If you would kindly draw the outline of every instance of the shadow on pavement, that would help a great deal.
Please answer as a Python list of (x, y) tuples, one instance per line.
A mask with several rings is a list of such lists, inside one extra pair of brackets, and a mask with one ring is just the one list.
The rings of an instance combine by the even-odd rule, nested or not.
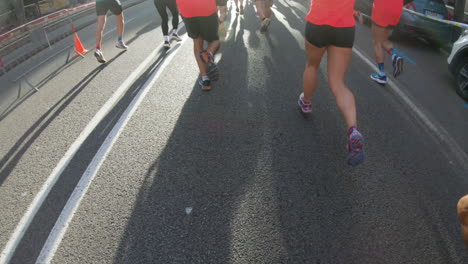
[[(146, 82), (163, 60), (167, 53), (165, 51), (161, 51), (155, 62), (148, 67), (131, 86), (121, 98), (86, 139), (62, 173), (62, 175), (54, 186), (36, 215), (17, 248), (12, 259), (12, 263), (34, 263), (38, 256), (41, 249), (64, 207), (88, 166), (107, 137), (128, 107), (131, 102), (144, 86)], [(122, 52), (107, 63), (116, 59)]]
[(58, 117), (63, 110), (71, 103), (104, 68), (118, 58), (123, 53), (123, 51), (106, 63), (97, 67), (85, 77), (47, 111), (26, 131), (9, 151), (5, 155), (0, 161), (0, 187), (4, 181), (15, 167), (23, 155), (53, 120)]
[[(201, 92), (198, 83), (194, 84), (192, 93), (185, 105), (165, 148), (148, 170), (133, 211), (113, 263), (228, 263), (232, 255), (230, 242), (233, 214), (242, 205), (238, 198), (243, 196), (245, 185), (254, 173), (258, 157), (258, 141), (263, 135), (262, 105), (249, 102), (253, 92), (248, 88), (247, 71), (248, 54), (242, 38), (221, 45), (222, 56), (219, 65), (221, 76), (220, 81), (214, 84), (211, 92)], [(188, 214), (184, 211), (190, 207), (194, 210)], [(237, 20), (236, 27), (241, 26)]]
[(146, 26), (137, 32), (136, 33), (133, 37), (126, 41), (127, 44), (131, 44), (133, 42), (141, 36), (149, 32), (150, 32), (156, 28), (160, 25), (160, 21), (157, 22), (159, 23), (151, 23)]
[[(8, 106), (5, 109), (0, 115), (0, 122), (5, 118), (11, 113), (25, 101), (32, 96), (35, 92), (36, 91), (30, 88), (30, 91), (25, 94), (22, 96), (20, 96), (21, 92), (21, 89), (23, 80), (18, 80), (18, 84), (20, 87), (18, 91), (18, 98), (15, 100)], [(80, 60), (77, 58), (73, 58), (72, 61), (67, 63), (60, 66), (41, 80), (36, 86), (39, 89), (43, 87), (45, 85), (51, 80), (62, 72), (67, 69), (74, 64)]]
[[(236, 36), (222, 46), (222, 56), (219, 66), (222, 78), (209, 93), (203, 92), (195, 85), (162, 152), (149, 167), (115, 257), (114, 263), (403, 263), (391, 260), (416, 260), (415, 263), (429, 263), (432, 256), (420, 254), (425, 248), (406, 248), (413, 243), (410, 231), (419, 236), (418, 219), (412, 219), (412, 212), (400, 213), (411, 200), (402, 199), (404, 193), (407, 199), (418, 188), (401, 190), (414, 177), (403, 173), (417, 171), (417, 166), (403, 161), (415, 152), (402, 153), (396, 158), (375, 152), (374, 164), (351, 168), (346, 165), (346, 128), (321, 71), (318, 90), (314, 100), (314, 118), (304, 120), (299, 112), (296, 101), (301, 91), (305, 54), (300, 52), (284, 52), (285, 47), (293, 51), (304, 50), (296, 41), (291, 41), (291, 32), (283, 25), (273, 20), (270, 34), (260, 38), (249, 7), (246, 11), (248, 18), (235, 21), (233, 32), (239, 31)], [(449, 263), (452, 258), (442, 249), (442, 257)], [(246, 31), (250, 31), (248, 37), (243, 38)]]

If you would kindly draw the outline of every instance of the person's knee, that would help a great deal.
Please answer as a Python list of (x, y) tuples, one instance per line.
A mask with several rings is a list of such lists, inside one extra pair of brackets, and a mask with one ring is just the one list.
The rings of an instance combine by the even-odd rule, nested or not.
[(320, 66), (315, 63), (316, 62), (310, 61), (309, 60), (306, 62), (305, 71), (307, 72), (311, 72), (315, 73), (318, 72), (319, 67)]
[(336, 78), (332, 77), (329, 76), (329, 86), (332, 93), (336, 96), (341, 92), (346, 89), (346, 87), (344, 83), (344, 80), (340, 78)]

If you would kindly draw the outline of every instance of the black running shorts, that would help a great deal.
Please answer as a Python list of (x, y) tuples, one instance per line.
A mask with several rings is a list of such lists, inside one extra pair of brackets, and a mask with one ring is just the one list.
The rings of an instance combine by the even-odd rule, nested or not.
[(108, 10), (109, 10), (115, 15), (120, 15), (122, 12), (123, 11), (122, 6), (119, 0), (102, 0), (96, 2), (96, 10), (97, 16), (99, 16), (106, 15)]
[(219, 40), (218, 31), (218, 16), (216, 11), (213, 15), (204, 17), (196, 17), (186, 18), (182, 16), (183, 20), (185, 24), (188, 35), (190, 38), (195, 39), (201, 36), (205, 40), (209, 42)]
[(351, 48), (353, 47), (355, 31), (355, 27), (334, 27), (327, 25), (317, 25), (307, 22), (305, 33), (306, 40), (313, 45), (320, 48), (324, 47), (333, 46), (347, 48)]

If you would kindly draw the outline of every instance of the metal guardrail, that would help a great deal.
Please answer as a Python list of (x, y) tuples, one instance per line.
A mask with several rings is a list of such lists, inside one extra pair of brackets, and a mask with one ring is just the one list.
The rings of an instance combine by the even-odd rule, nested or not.
[[(21, 82), (22, 79), (33, 89), (38, 90), (38, 88), (29, 82), (27, 75), (32, 72), (60, 54), (68, 50), (68, 54), (66, 57), (65, 65), (69, 62), (71, 52), (74, 46), (73, 40), (64, 40), (69, 37), (74, 33), (74, 23), (77, 31), (94, 23), (97, 17), (86, 14), (94, 10), (95, 2), (78, 6), (78, 7), (60, 10), (43, 17), (34, 20), (1, 35), (0, 36), (0, 76), (6, 76), (6, 79), (14, 83)], [(127, 0), (128, 4), (123, 6), (125, 9), (148, 0)]]
[(47, 23), (51, 23), (56, 22), (59, 20), (63, 20), (65, 15), (72, 15), (76, 13), (80, 13), (83, 11), (89, 10), (89, 8), (94, 7), (95, 3), (91, 3), (80, 6), (74, 8), (64, 9), (60, 10), (43, 17), (34, 20), (20, 26), (0, 35), (0, 51), (4, 46), (9, 44), (8, 42), (15, 39), (20, 38), (26, 33), (27, 33), (28, 29), (38, 27), (43, 27), (47, 26)]

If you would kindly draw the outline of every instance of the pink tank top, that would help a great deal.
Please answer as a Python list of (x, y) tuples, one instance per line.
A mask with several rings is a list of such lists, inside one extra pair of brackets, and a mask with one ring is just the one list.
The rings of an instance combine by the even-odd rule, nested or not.
[(353, 16), (355, 0), (312, 0), (310, 10), (306, 18), (310, 23), (318, 25), (329, 25), (335, 27), (351, 27), (355, 26), (355, 21)]

